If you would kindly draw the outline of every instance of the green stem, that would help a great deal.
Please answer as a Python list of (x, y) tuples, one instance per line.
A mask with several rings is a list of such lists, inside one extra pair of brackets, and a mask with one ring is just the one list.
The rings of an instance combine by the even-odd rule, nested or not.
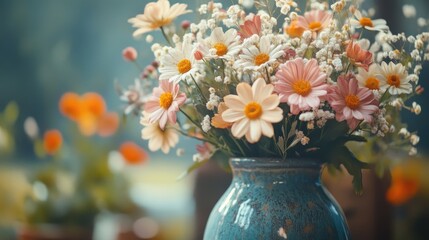
[(193, 81), (195, 84), (195, 85), (200, 93), (200, 94), (203, 98), (205, 101), (206, 102), (208, 102), (201, 89), (197, 83), (194, 77), (191, 75), (191, 77)]
[(202, 131), (203, 131), (201, 126), (199, 125), (201, 124), (196, 123), (183, 109), (179, 108), (180, 112), (182, 112), (182, 114), (184, 114), (187, 119), (188, 117), (188, 121), (189, 120), (198, 128)]
[(173, 46), (170, 39), (169, 38), (166, 33), (163, 27), (160, 27), (162, 33), (164, 37), (170, 46)]

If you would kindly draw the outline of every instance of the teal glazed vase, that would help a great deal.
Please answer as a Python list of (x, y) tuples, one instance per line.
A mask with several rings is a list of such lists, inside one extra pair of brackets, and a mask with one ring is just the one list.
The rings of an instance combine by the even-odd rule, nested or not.
[(326, 239), (343, 240), (350, 239), (348, 227), (343, 212), (332, 196), (325, 188), (320, 181), (321, 169), (321, 164), (318, 160), (304, 159), (289, 159), (285, 160), (264, 158), (232, 158), (229, 162), (233, 172), (232, 183), (212, 210), (205, 229), (204, 240), (273, 240), (277, 239), (300, 240), (319, 240)]

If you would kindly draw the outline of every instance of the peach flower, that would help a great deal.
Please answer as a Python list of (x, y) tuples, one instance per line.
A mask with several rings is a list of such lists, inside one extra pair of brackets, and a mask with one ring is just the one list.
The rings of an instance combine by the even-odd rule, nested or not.
[(140, 14), (135, 17), (128, 20), (137, 30), (133, 32), (133, 36), (136, 37), (148, 32), (155, 30), (169, 24), (176, 18), (181, 15), (191, 12), (191, 10), (186, 10), (187, 6), (186, 4), (181, 4), (177, 3), (170, 7), (170, 2), (167, 0), (159, 0), (156, 2), (151, 2), (145, 5), (144, 14)]
[(346, 51), (347, 56), (353, 64), (359, 67), (363, 67), (367, 72), (369, 67), (373, 62), (373, 54), (369, 51), (362, 49), (360, 45), (357, 43), (353, 41), (349, 42), (347, 46)]

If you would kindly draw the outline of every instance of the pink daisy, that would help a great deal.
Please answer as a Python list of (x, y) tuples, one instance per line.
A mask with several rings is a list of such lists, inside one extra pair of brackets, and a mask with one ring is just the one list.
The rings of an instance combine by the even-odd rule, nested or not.
[(159, 87), (154, 88), (152, 97), (148, 101), (145, 105), (145, 111), (150, 114), (149, 117), (149, 123), (153, 123), (159, 121), (159, 126), (163, 131), (168, 121), (171, 125), (176, 123), (176, 112), (179, 111), (179, 107), (185, 103), (186, 97), (185, 93), (179, 93), (179, 85), (175, 83), (168, 80), (161, 80)]
[(279, 70), (276, 74), (278, 80), (275, 84), (275, 91), (279, 94), (281, 102), (286, 102), (290, 107), (291, 113), (297, 115), (300, 111), (304, 111), (313, 108), (318, 108), (321, 101), (327, 93), (326, 74), (320, 71), (317, 61), (318, 60), (312, 59), (305, 63), (303, 59), (297, 58), (298, 59), (288, 61), (284, 64), (280, 65)]
[(332, 18), (332, 14), (326, 11), (318, 10), (313, 10), (305, 13), (304, 16), (298, 16), (298, 19), (297, 26), (304, 28), (305, 30), (309, 30), (313, 32), (313, 35), (315, 35), (325, 28), (327, 28), (331, 22)]
[(328, 100), (331, 106), (336, 113), (336, 120), (340, 122), (346, 120), (348, 125), (350, 129), (355, 129), (361, 121), (371, 122), (373, 117), (372, 115), (379, 110), (379, 103), (375, 98), (373, 92), (369, 89), (365, 87), (359, 87), (358, 82), (354, 77), (348, 80), (344, 77), (339, 76), (337, 86), (334, 87), (330, 95)]
[(248, 38), (256, 34), (256, 35), (260, 35), (261, 33), (261, 19), (259, 15), (254, 15), (252, 19), (253, 20), (246, 20), (243, 25), (240, 25), (239, 34), (242, 40), (243, 39)]

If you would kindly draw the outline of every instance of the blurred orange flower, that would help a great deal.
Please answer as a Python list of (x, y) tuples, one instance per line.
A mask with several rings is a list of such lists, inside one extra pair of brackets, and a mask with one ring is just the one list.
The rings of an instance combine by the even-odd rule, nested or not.
[(386, 197), (389, 202), (394, 205), (400, 205), (406, 202), (416, 195), (420, 188), (420, 184), (419, 175), (415, 173), (417, 169), (410, 168), (408, 169), (404, 168), (404, 166), (398, 166), (393, 169), (391, 173), (392, 177), (392, 182), (389, 188), (386, 193)]
[(120, 146), (119, 151), (122, 155), (125, 161), (130, 164), (137, 164), (145, 162), (147, 160), (148, 156), (145, 150), (133, 142), (129, 141), (125, 142)]
[(61, 132), (55, 129), (51, 130), (49, 130), (45, 132), (43, 140), (43, 144), (45, 152), (50, 155), (53, 155), (58, 152), (62, 145), (62, 141), (63, 141)]
[(71, 119), (76, 121), (79, 117), (81, 114), (81, 110), (80, 105), (81, 107), (81, 101), (80, 96), (75, 93), (69, 92), (63, 95), (60, 100), (59, 104), (60, 112), (65, 116)]
[(105, 112), (107, 111), (106, 103), (100, 94), (93, 92), (86, 93), (81, 96), (72, 92), (67, 92), (61, 98), (59, 104), (60, 111), (62, 114), (78, 124), (79, 129), (82, 134), (86, 136), (90, 136), (96, 133), (103, 137), (111, 135), (115, 133), (119, 124), (119, 118), (116, 113)]
[(117, 113), (115, 112), (108, 112), (101, 116), (98, 120), (98, 134), (103, 137), (105, 137), (110, 136), (114, 134), (118, 128), (119, 124), (119, 117)]

